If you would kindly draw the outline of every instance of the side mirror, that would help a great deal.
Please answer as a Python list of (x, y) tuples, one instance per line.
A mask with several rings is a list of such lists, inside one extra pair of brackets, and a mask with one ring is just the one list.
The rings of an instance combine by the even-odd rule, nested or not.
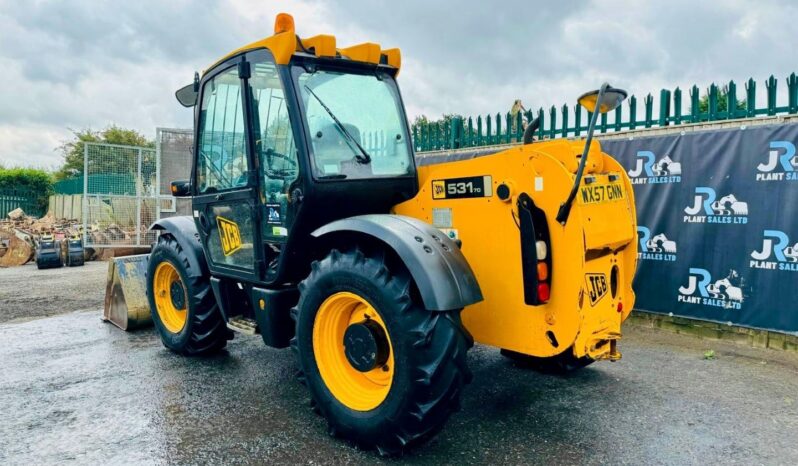
[(189, 180), (180, 180), (178, 181), (172, 181), (170, 185), (171, 194), (175, 197), (187, 197), (191, 195), (191, 188)]
[(599, 90), (595, 90), (584, 94), (578, 99), (578, 103), (586, 108), (590, 112), (594, 114), (597, 108), (600, 113), (606, 113), (611, 111), (618, 107), (627, 97), (627, 93), (625, 90), (613, 88), (609, 85), (604, 91), (601, 102), (598, 102)]
[(186, 85), (175, 92), (175, 95), (178, 101), (185, 107), (192, 107), (196, 105), (199, 92), (199, 74), (195, 72), (194, 80), (192, 84)]
[(186, 107), (191, 107), (195, 106), (197, 101), (198, 95), (198, 91), (194, 89), (195, 85), (193, 83), (183, 87), (175, 92), (175, 95), (180, 104)]

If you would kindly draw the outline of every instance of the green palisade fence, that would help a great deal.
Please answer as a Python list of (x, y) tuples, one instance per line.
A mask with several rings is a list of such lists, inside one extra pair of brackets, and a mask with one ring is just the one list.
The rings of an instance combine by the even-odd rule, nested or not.
[[(135, 174), (123, 174), (111, 173), (105, 174), (89, 175), (88, 184), (88, 192), (96, 194), (123, 195), (136, 195), (136, 181)], [(62, 180), (55, 182), (53, 188), (55, 193), (68, 195), (79, 194), (83, 194), (84, 188), (84, 183), (83, 176), (76, 177)]]
[[(655, 98), (650, 92), (642, 100), (642, 116), (638, 111), (638, 99), (633, 95), (622, 105), (609, 114), (602, 114), (597, 124), (597, 133), (601, 133), (695, 123), (711, 122), (735, 119), (798, 113), (798, 77), (793, 73), (786, 79), (787, 93), (786, 105), (777, 105), (777, 79), (771, 75), (764, 83), (766, 98), (764, 107), (756, 108), (757, 84), (752, 78), (747, 80), (744, 87), (745, 105), (741, 107), (736, 83), (732, 80), (722, 88), (713, 83), (707, 90), (707, 108), (705, 112), (700, 111), (701, 94), (698, 86), (693, 85), (686, 94), (678, 87), (673, 90), (662, 89), (659, 93), (659, 106), (656, 115), (654, 111)], [(547, 110), (540, 108), (537, 112), (529, 111), (513, 115), (509, 113), (472, 117), (456, 117), (449, 120), (414, 125), (412, 129), (415, 151), (420, 152), (454, 149), (521, 142), (523, 132), (523, 119), (530, 122), (536, 117), (540, 119), (540, 125), (536, 133), (537, 139), (549, 139), (585, 135), (591, 114), (581, 107), (564, 105), (559, 108), (553, 106)], [(721, 106), (722, 96), (725, 100)]]
[(0, 189), (0, 219), (5, 219), (8, 213), (17, 208), (21, 208), (26, 214), (36, 217), (43, 216), (45, 213), (40, 201), (41, 193), (37, 191), (28, 189)]

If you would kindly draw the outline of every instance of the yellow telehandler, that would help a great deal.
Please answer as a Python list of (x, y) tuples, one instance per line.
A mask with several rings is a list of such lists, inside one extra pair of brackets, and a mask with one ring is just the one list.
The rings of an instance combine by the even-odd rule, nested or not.
[(291, 15), (279, 14), (272, 36), (245, 46), (224, 57), (175, 94), (183, 105), (194, 108), (195, 141), (190, 180), (171, 182), (172, 194), (191, 198), (193, 216), (159, 220), (151, 228), (161, 231), (147, 262), (146, 288), (154, 324), (166, 348), (187, 355), (209, 354), (224, 348), (235, 332), (260, 335), (272, 348), (292, 347), (315, 409), (327, 419), (332, 432), (365, 448), (376, 448), (383, 454), (397, 454), (435, 435), (458, 405), (464, 387), (471, 379), (466, 356), (474, 341), (502, 349), (502, 354), (549, 371), (571, 371), (597, 360), (621, 358), (616, 347), (622, 324), (635, 303), (631, 284), (636, 265), (636, 223), (632, 187), (624, 169), (591, 138), (598, 114), (614, 110), (627, 94), (606, 84), (578, 99), (592, 113), (586, 141), (534, 141), (535, 121), (525, 131), (522, 145), (456, 162), (444, 158), (417, 165), (405, 112), (396, 81), (401, 62), (400, 51), (369, 42), (341, 48), (330, 34), (299, 39)]

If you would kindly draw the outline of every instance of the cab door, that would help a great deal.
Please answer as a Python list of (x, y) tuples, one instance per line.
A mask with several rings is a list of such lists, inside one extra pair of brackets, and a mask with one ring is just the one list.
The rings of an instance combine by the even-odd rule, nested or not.
[(271, 283), (278, 281), (288, 241), (301, 205), (301, 175), (299, 155), (300, 151), (297, 145), (296, 126), (292, 124), (290, 115), (294, 104), (282, 81), (279, 68), (268, 50), (257, 50), (246, 54), (251, 74), (248, 84), (250, 104), (248, 108), (250, 116), (254, 156), (258, 169), (259, 196), (256, 204), (260, 211), (260, 224), (264, 262), (264, 282)]
[(194, 190), (193, 213), (207, 256), (209, 267), (213, 275), (237, 278), (246, 281), (258, 281), (262, 274), (262, 244), (256, 239), (260, 237), (258, 216), (257, 169), (253, 161), (246, 107), (249, 66), (245, 61), (226, 67), (222, 67), (205, 80), (201, 90), (200, 107), (197, 123), (195, 173), (192, 185)]

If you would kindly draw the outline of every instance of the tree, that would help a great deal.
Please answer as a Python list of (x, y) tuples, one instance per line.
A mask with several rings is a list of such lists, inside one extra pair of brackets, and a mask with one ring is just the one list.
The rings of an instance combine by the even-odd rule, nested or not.
[(437, 123), (444, 125), (451, 122), (452, 119), (457, 118), (463, 120), (462, 116), (458, 114), (445, 114), (438, 120), (431, 120), (425, 115), (420, 115), (415, 118), (411, 126), (411, 132), (417, 129), (420, 131), (421, 127), (426, 126)]
[[(728, 90), (727, 86), (718, 90), (718, 101), (717, 112), (726, 112), (728, 107), (728, 98), (727, 100)], [(709, 94), (707, 93), (700, 97), (699, 102), (699, 113), (707, 113), (709, 110)], [(746, 99), (737, 100), (737, 110), (746, 110), (747, 106)]]
[(46, 211), (48, 203), (48, 198), (52, 193), (52, 178), (50, 174), (43, 170), (30, 168), (7, 168), (0, 163), (0, 191), (11, 192), (27, 191), (31, 193), (33, 199), (39, 210)]
[(84, 167), (84, 143), (102, 143), (142, 147), (154, 148), (156, 144), (135, 130), (122, 128), (112, 125), (101, 131), (95, 131), (87, 128), (79, 131), (71, 130), (73, 134), (73, 139), (65, 142), (58, 148), (64, 156), (64, 164), (55, 174), (56, 180), (82, 175)]

